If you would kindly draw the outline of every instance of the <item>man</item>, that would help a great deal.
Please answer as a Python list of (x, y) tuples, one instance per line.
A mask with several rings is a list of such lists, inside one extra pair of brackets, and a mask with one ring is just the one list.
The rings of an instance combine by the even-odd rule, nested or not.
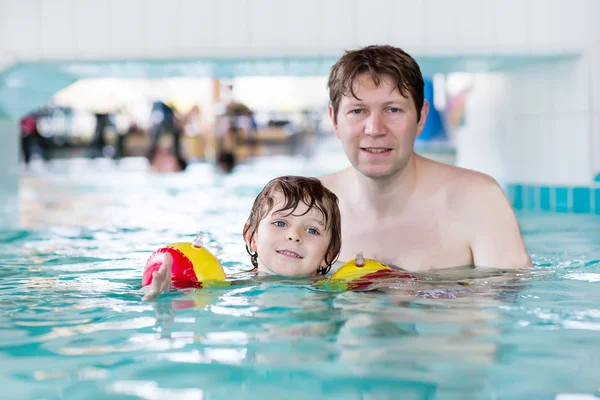
[(410, 271), (418, 272), (467, 265), (505, 269), (530, 267), (532, 263), (523, 241), (515, 215), (503, 191), (493, 178), (480, 173), (436, 162), (414, 153), (414, 141), (423, 129), (430, 106), (424, 99), (424, 82), (419, 66), (412, 57), (400, 49), (390, 46), (370, 46), (362, 49), (348, 52), (332, 67), (328, 83), (330, 102), (329, 114), (335, 131), (352, 166), (322, 178), (323, 184), (339, 196), (342, 219), (342, 247), (340, 261), (346, 261), (362, 251), (365, 257), (373, 258)]

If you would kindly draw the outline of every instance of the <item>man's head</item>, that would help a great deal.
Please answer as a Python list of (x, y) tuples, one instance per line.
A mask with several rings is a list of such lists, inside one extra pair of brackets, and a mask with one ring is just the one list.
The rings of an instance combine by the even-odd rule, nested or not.
[(341, 141), (349, 161), (363, 175), (374, 179), (395, 177), (405, 169), (412, 157), (415, 138), (422, 132), (428, 112), (428, 104), (424, 99), (424, 81), (418, 65), (414, 59), (402, 50), (391, 46), (371, 46), (348, 52), (332, 67), (328, 84), (331, 103), (329, 111), (336, 135)]
[(270, 181), (256, 198), (243, 233), (247, 248), (254, 266), (267, 272), (288, 276), (302, 276), (313, 275), (317, 272), (325, 274), (338, 257), (341, 247), (341, 220), (337, 197), (317, 179), (297, 176), (283, 176)]
[(384, 77), (391, 78), (403, 96), (412, 98), (413, 103), (417, 112), (417, 121), (420, 121), (420, 113), (424, 103), (424, 80), (419, 66), (413, 57), (399, 48), (387, 45), (378, 46), (372, 45), (357, 50), (347, 51), (334, 65), (331, 70), (328, 81), (328, 88), (331, 106), (334, 113), (335, 122), (337, 122), (337, 115), (342, 97), (350, 95), (356, 98), (354, 90), (354, 85), (360, 76), (367, 74), (371, 77), (375, 85), (379, 86)]

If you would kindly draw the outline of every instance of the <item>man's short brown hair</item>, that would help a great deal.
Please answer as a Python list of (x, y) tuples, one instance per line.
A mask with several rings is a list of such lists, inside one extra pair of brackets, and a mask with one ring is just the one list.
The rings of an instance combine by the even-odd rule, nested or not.
[[(250, 232), (249, 242), (251, 242), (258, 229), (259, 222), (275, 207), (275, 193), (281, 193), (283, 197), (283, 203), (278, 211), (288, 211), (292, 214), (301, 201), (308, 206), (306, 213), (315, 207), (323, 216), (323, 223), (326, 229), (331, 231), (331, 239), (325, 255), (326, 268), (319, 267), (318, 273), (326, 274), (338, 258), (341, 248), (341, 219), (337, 196), (323, 185), (317, 178), (294, 176), (282, 176), (272, 180), (264, 187), (255, 200), (249, 217), (243, 231), (244, 237)], [(257, 255), (252, 253), (246, 244), (246, 248), (251, 257), (254, 267), (257, 267)]]
[(359, 100), (353, 90), (353, 86), (357, 78), (366, 73), (370, 75), (374, 82), (378, 87), (385, 75), (393, 78), (401, 94), (408, 98), (407, 93), (411, 95), (417, 111), (417, 121), (420, 120), (421, 112), (424, 102), (424, 80), (419, 66), (413, 57), (399, 48), (387, 45), (377, 46), (373, 45), (356, 50), (348, 51), (335, 63), (331, 69), (328, 81), (328, 88), (330, 100), (334, 115), (334, 121), (337, 122), (337, 114), (342, 96), (350, 94)]

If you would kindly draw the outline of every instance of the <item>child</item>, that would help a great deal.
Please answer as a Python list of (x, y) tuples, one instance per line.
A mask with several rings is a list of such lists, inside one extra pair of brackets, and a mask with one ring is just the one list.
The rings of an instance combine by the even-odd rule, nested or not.
[[(306, 277), (326, 274), (339, 256), (341, 245), (340, 213), (337, 196), (323, 186), (318, 179), (295, 176), (283, 176), (272, 180), (263, 189), (255, 200), (249, 217), (243, 231), (246, 248), (251, 257), (253, 272), (290, 277)], [(166, 253), (164, 261), (160, 269), (152, 274), (152, 282), (144, 288), (145, 294), (142, 300), (150, 300), (171, 288), (171, 273), (172, 257)]]

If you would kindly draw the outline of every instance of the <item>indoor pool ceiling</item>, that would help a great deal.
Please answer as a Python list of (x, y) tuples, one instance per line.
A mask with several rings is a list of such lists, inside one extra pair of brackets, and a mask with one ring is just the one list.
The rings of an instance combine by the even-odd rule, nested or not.
[[(0, 116), (9, 117), (17, 117), (46, 102), (58, 91), (79, 79), (88, 78), (169, 78), (173, 77), (228, 78), (243, 76), (322, 76), (327, 75), (336, 58), (331, 57), (313, 58), (220, 59), (129, 60), (93, 61), (70, 61), (27, 63), (18, 63), (0, 72)], [(490, 56), (472, 55), (460, 56), (416, 57), (425, 75), (440, 73), (465, 72), (493, 72), (506, 71), (526, 65), (554, 62), (577, 56), (576, 55), (526, 56)]]

